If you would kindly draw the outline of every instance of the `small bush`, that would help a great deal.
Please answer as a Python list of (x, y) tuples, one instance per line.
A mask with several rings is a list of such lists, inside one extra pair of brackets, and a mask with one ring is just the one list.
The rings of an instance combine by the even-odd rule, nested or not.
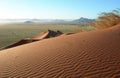
[(119, 22), (120, 24), (120, 9), (116, 10), (112, 10), (114, 11), (108, 13), (104, 12), (100, 14), (100, 15), (96, 21), (90, 24), (93, 26), (97, 29), (104, 29), (118, 24)]

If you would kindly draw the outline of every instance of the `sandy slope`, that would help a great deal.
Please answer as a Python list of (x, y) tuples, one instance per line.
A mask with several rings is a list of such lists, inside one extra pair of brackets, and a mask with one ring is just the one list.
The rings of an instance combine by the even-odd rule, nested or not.
[(58, 36), (64, 33), (61, 33), (63, 32), (57, 31), (48, 30), (46, 31), (45, 31), (41, 33), (36, 36), (32, 37), (32, 39), (44, 39), (54, 37)]
[(3, 48), (4, 49), (12, 48), (18, 46), (29, 43), (37, 41), (39, 41), (39, 39), (25, 38), (27, 39), (22, 39), (10, 45)]
[(14, 43), (3, 48), (4, 49), (12, 48), (18, 46), (29, 43), (42, 40), (43, 39), (45, 39), (58, 36), (64, 33), (61, 33), (63, 32), (57, 31), (56, 31), (49, 30), (45, 31), (36, 36), (35, 36), (31, 38), (22, 39)]
[(1, 78), (3, 77), (7, 78), (8, 77), (15, 78), (19, 77), (24, 78), (70, 78), (119, 78), (120, 76), (120, 25), (114, 27), (106, 30), (90, 32), (79, 33), (70, 35), (55, 37), (56, 38), (47, 39), (40, 41), (35, 42), (20, 46), (6, 50), (0, 51), (0, 76)]

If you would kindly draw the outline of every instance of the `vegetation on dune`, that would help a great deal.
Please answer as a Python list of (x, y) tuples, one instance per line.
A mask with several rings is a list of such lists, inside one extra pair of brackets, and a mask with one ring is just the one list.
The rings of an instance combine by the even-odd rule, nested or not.
[(116, 9), (118, 10), (114, 10), (111, 12), (105, 12), (101, 13), (97, 20), (94, 22), (90, 24), (95, 27), (97, 29), (103, 29), (113, 26), (118, 25), (116, 24), (120, 23), (120, 9)]

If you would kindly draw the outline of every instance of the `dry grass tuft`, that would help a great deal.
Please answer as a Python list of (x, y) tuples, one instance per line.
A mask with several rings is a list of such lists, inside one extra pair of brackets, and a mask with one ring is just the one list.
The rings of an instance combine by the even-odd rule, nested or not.
[(110, 27), (111, 27), (118, 24), (119, 22), (120, 24), (120, 9), (116, 10), (114, 10), (111, 12), (106, 13), (106, 12), (101, 13), (97, 20), (95, 20), (97, 21), (90, 24), (95, 27), (97, 29), (104, 29)]

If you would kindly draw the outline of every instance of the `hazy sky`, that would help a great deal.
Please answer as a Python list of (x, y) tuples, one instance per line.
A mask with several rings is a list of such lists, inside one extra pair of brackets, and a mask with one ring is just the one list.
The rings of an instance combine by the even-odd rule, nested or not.
[(109, 11), (113, 10), (117, 8), (120, 8), (120, 0), (0, 0), (0, 19), (10, 19), (27, 18), (31, 18), (48, 19), (76, 19), (81, 17), (96, 18), (98, 14), (105, 11)]

